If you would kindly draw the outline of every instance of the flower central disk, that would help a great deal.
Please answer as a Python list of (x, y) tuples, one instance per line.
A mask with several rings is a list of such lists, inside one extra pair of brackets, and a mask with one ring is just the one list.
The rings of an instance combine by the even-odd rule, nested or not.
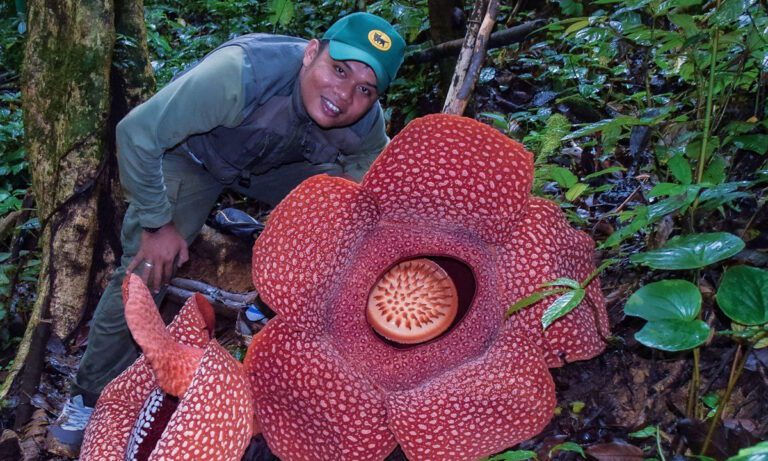
[(367, 309), (367, 318), (369, 323), (377, 333), (389, 340), (403, 344), (414, 344), (425, 342), (438, 336), (447, 330), (456, 316), (458, 307), (458, 296), (456, 288), (452, 280), (445, 270), (436, 263), (428, 259), (422, 258), (400, 262), (379, 278), (369, 294)]

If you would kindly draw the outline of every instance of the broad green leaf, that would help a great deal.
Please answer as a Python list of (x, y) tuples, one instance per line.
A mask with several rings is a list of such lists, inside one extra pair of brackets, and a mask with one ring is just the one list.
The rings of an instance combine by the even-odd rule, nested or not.
[(693, 185), (686, 187), (683, 194), (669, 197), (652, 204), (648, 206), (648, 220), (653, 223), (667, 215), (680, 210), (683, 212), (687, 207), (693, 203), (701, 186)]
[(566, 189), (570, 188), (578, 182), (578, 178), (569, 170), (565, 168), (561, 167), (551, 167), (548, 171), (551, 178), (557, 182), (559, 186)]
[(719, 6), (717, 13), (710, 18), (711, 25), (725, 26), (729, 23), (736, 20), (744, 11), (746, 7), (753, 2), (749, 0), (724, 0)]
[(768, 150), (768, 134), (751, 134), (749, 135), (745, 135), (735, 136), (732, 140), (733, 144), (740, 149), (752, 151), (760, 155), (764, 155)]
[(530, 459), (537, 459), (537, 453), (533, 451), (523, 450), (515, 450), (513, 451), (509, 451), (492, 457), (487, 460), (490, 461), (522, 461)]
[(646, 196), (648, 198), (654, 198), (662, 196), (666, 196), (679, 195), (685, 193), (686, 189), (686, 186), (674, 183), (657, 183)]
[(737, 266), (728, 269), (724, 274), (716, 295), (718, 305), (729, 318), (743, 325), (760, 325), (768, 323), (768, 271), (748, 266)]
[(669, 158), (668, 165), (671, 173), (679, 182), (685, 185), (691, 184), (692, 180), (692, 174), (691, 167), (684, 155), (679, 154)]
[(586, 291), (580, 288), (565, 293), (555, 300), (545, 311), (542, 316), (542, 325), (545, 330), (547, 328), (558, 319), (570, 313), (584, 298)]
[(565, 194), (565, 198), (569, 201), (573, 201), (586, 191), (588, 189), (588, 185), (584, 183), (577, 183), (570, 188)]
[(673, 352), (687, 350), (700, 346), (706, 341), (710, 333), (710, 327), (703, 321), (697, 319), (695, 320), (666, 320), (650, 321), (639, 331), (635, 334), (635, 338), (641, 343), (649, 347), (661, 350)]
[(269, 12), (270, 10), (269, 20), (272, 24), (277, 25), (286, 26), (293, 19), (295, 6), (292, 0), (270, 0), (269, 5)]
[(624, 308), (626, 315), (639, 317), (649, 321), (669, 320), (673, 319), (682, 320), (694, 320), (698, 315), (701, 308), (701, 293), (695, 285), (685, 280), (673, 279), (671, 280), (664, 280), (646, 285), (631, 295)]
[(679, 270), (700, 268), (731, 257), (740, 252), (745, 246), (744, 242), (735, 235), (723, 232), (709, 233), (693, 234), (685, 236), (679, 236), (672, 239), (663, 247), (659, 249), (633, 255), (630, 259), (633, 263), (645, 265), (654, 269)]

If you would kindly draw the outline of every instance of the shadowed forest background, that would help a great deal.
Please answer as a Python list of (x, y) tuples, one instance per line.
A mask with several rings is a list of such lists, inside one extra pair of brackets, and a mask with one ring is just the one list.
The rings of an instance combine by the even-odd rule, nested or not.
[[(572, 224), (596, 239), (602, 287), (608, 303), (612, 334), (605, 354), (554, 370), (558, 402), (556, 416), (540, 435), (490, 459), (620, 460), (706, 458), (768, 459), (768, 447), (768, 185), (768, 5), (759, 0), (562, 0), (535, 2), (520, 0), (498, 4), (494, 34), (465, 113), (523, 143), (535, 156), (534, 194), (557, 201)], [(125, 206), (117, 177), (113, 128), (126, 113), (218, 45), (242, 33), (261, 32), (316, 38), (340, 15), (365, 10), (391, 20), (409, 45), (405, 64), (383, 101), (390, 137), (416, 117), (442, 111), (460, 45), (473, 11), (489, 2), (450, 0), (326, 2), (291, 0), (56, 2), (1, 0), (0, 5), (0, 373), (2, 401), (0, 459), (71, 459), (48, 453), (44, 433), (66, 399), (67, 384), (86, 345), (89, 318), (120, 252), (119, 225)], [(190, 281), (236, 293), (250, 293), (249, 242), (208, 229), (192, 248), (193, 258), (176, 286), (182, 294)], [(218, 339), (239, 359), (259, 326), (232, 309), (221, 318)], [(230, 194), (221, 197), (220, 208), (235, 207), (267, 220), (270, 208)], [(255, 443), (243, 459), (271, 459), (267, 449)], [(456, 47), (436, 46), (457, 39)]]

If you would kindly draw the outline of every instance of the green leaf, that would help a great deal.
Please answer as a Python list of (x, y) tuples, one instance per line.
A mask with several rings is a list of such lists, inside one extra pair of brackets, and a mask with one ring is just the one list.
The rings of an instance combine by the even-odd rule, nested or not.
[(589, 26), (589, 18), (584, 18), (584, 19), (577, 21), (572, 24), (564, 31), (563, 36), (567, 36), (577, 32)]
[(768, 460), (768, 441), (763, 441), (751, 447), (740, 449), (736, 456), (728, 458), (727, 461), (764, 461)]
[(558, 319), (570, 313), (584, 298), (586, 291), (580, 288), (565, 293), (554, 301), (545, 311), (542, 316), (542, 325), (545, 330), (547, 328)]
[(277, 25), (286, 26), (294, 18), (295, 7), (292, 0), (270, 0), (269, 5), (269, 20), (272, 24)]
[(561, 167), (553, 167), (549, 169), (549, 175), (553, 180), (557, 182), (560, 187), (565, 188), (571, 188), (578, 182), (578, 178), (569, 170), (565, 168)]
[(565, 286), (573, 289), (577, 289), (581, 287), (578, 281), (569, 278), (563, 277), (564, 278), (559, 278), (549, 282), (547, 282), (541, 285), (542, 287), (561, 286)]
[(521, 450), (516, 450), (514, 451), (509, 451), (492, 457), (487, 460), (490, 461), (521, 461), (531, 459), (537, 459), (537, 455), (535, 451)]
[(588, 189), (588, 185), (584, 183), (577, 183), (570, 188), (565, 194), (565, 198), (569, 201), (573, 201), (586, 191)]
[(658, 430), (657, 426), (650, 425), (638, 431), (627, 434), (633, 438), (643, 438), (656, 437)]
[(615, 167), (610, 167), (597, 171), (586, 176), (584, 178), (585, 181), (604, 175), (615, 173), (615, 172), (626, 171), (626, 168), (618, 166), (613, 166)]
[(719, 403), (721, 397), (716, 393), (710, 393), (705, 395), (700, 398), (703, 403), (710, 409), (715, 409)]
[(693, 17), (693, 16), (685, 14), (670, 14), (668, 17), (671, 22), (682, 29), (686, 37), (691, 37), (698, 34), (700, 30)]
[(685, 185), (691, 184), (692, 180), (692, 175), (691, 166), (683, 154), (678, 154), (668, 159), (668, 165), (673, 176), (681, 183)]
[(649, 347), (661, 350), (673, 352), (688, 350), (702, 345), (708, 339), (710, 332), (710, 327), (703, 321), (697, 319), (695, 320), (669, 320), (649, 321), (640, 331), (635, 334), (635, 338), (641, 343)]
[(717, 292), (716, 297), (719, 306), (728, 317), (738, 323), (745, 325), (760, 325), (768, 323), (768, 271), (748, 266), (734, 266), (725, 272)]
[(556, 294), (563, 293), (566, 289), (555, 289), (553, 290), (549, 290), (539, 291), (535, 292), (528, 296), (516, 302), (508, 309), (507, 314), (509, 316), (522, 309), (530, 306), (551, 295)]
[(768, 150), (768, 134), (751, 134), (749, 135), (743, 135), (737, 136), (732, 139), (733, 144), (740, 149), (752, 151), (760, 155), (765, 155)]
[(699, 289), (693, 284), (685, 280), (674, 279), (670, 280), (664, 280), (646, 285), (630, 296), (624, 308), (625, 314), (642, 318), (649, 321), (672, 320), (691, 320), (696, 318), (700, 312), (702, 299)]
[(728, 258), (740, 252), (745, 246), (744, 242), (735, 235), (723, 232), (709, 233), (693, 234), (685, 236), (679, 236), (672, 239), (663, 247), (659, 249), (633, 255), (630, 259), (633, 263), (645, 265), (654, 269), (679, 270), (700, 268)]
[(564, 442), (566, 443), (559, 444), (553, 447), (549, 452), (550, 457), (556, 453), (561, 451), (566, 452), (574, 452), (579, 454), (582, 458), (586, 458), (583, 448), (579, 445), (573, 442)]
[(726, 172), (725, 170), (727, 166), (725, 159), (719, 155), (712, 158), (707, 167), (703, 175), (702, 181), (706, 183), (716, 184), (720, 184), (724, 182), (726, 178)]
[(611, 119), (606, 119), (587, 125), (572, 133), (564, 137), (564, 140), (574, 139), (592, 134), (599, 131), (603, 131), (612, 128), (629, 127), (639, 125), (648, 125), (652, 122), (648, 120), (644, 120), (631, 116), (621, 116)]
[(662, 196), (666, 196), (679, 195), (685, 193), (686, 189), (686, 186), (674, 183), (657, 183), (646, 196), (648, 198), (654, 198)]

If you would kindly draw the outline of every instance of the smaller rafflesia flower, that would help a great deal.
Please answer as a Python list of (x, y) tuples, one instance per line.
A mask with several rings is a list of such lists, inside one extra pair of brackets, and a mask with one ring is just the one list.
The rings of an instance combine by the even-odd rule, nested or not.
[(171, 324), (166, 329), (148, 290), (137, 275), (128, 275), (123, 285), (126, 320), (135, 339), (145, 353), (105, 388), (99, 399), (86, 431), (80, 459), (85, 461), (130, 460), (208, 460), (212, 461), (239, 460), (253, 432), (253, 404), (250, 390), (241, 365), (211, 337), (214, 325), (214, 313), (207, 300), (198, 294), (191, 297)]
[(543, 332), (540, 319), (548, 299), (507, 319), (506, 308), (547, 282), (563, 276), (583, 280), (593, 269), (593, 240), (569, 226), (556, 205), (530, 196), (533, 157), (522, 146), (481, 123), (457, 116), (433, 115), (412, 121), (387, 147), (360, 184), (320, 175), (303, 182), (274, 210), (267, 227), (254, 246), (253, 273), (256, 289), (278, 315), (254, 338), (245, 361), (254, 395), (257, 420), (271, 449), (284, 461), (307, 459), (376, 460), (385, 458), (399, 443), (410, 460), (476, 459), (499, 451), (537, 434), (550, 420), (555, 403), (554, 385), (547, 368), (594, 356), (603, 350), (608, 321), (598, 283), (593, 281), (582, 304)]

